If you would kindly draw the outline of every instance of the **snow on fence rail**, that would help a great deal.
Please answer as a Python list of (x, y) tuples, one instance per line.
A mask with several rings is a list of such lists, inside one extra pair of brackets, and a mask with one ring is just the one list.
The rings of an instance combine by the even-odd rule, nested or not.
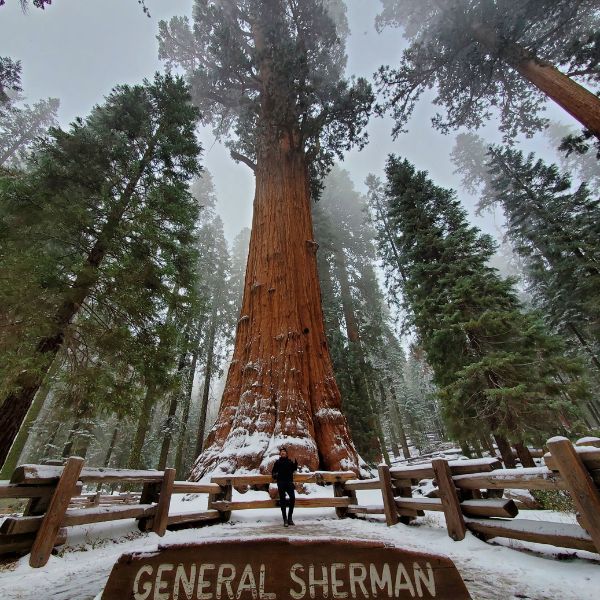
[[(544, 455), (545, 466), (525, 469), (504, 469), (496, 458), (450, 461), (440, 458), (433, 459), (431, 463), (391, 468), (380, 464), (377, 479), (357, 480), (352, 472), (295, 473), (295, 483), (333, 484), (333, 497), (297, 498), (296, 507), (333, 507), (338, 517), (383, 514), (388, 526), (408, 522), (427, 511), (439, 511), (444, 513), (449, 536), (457, 541), (464, 538), (468, 529), (482, 538), (504, 537), (596, 552), (600, 551), (600, 450), (597, 439), (580, 440), (575, 447), (565, 438), (552, 438), (547, 444), (549, 452)], [(213, 477), (210, 483), (175, 481), (175, 470), (150, 471), (86, 468), (81, 458), (71, 457), (63, 465), (22, 465), (15, 470), (9, 483), (0, 485), (0, 498), (29, 498), (23, 516), (7, 517), (0, 527), (0, 554), (31, 551), (30, 566), (45, 566), (53, 547), (65, 543), (67, 526), (136, 518), (140, 529), (164, 535), (166, 529), (223, 522), (229, 519), (232, 511), (276, 507), (279, 501), (269, 497), (263, 500), (232, 501), (233, 489), (257, 486), (268, 489), (272, 477), (266, 475), (229, 475)], [(511, 488), (537, 490), (567, 490), (577, 508), (579, 525), (563, 524), (515, 519), (519, 512), (514, 500), (501, 497), (503, 490)], [(192, 513), (170, 513), (170, 501), (173, 493), (208, 493), (207, 510)], [(142, 484), (142, 492), (116, 495), (82, 494), (83, 485), (92, 483)], [(381, 490), (382, 505), (359, 505), (356, 491)], [(413, 487), (421, 479), (433, 479), (437, 487), (428, 497), (413, 497)]]

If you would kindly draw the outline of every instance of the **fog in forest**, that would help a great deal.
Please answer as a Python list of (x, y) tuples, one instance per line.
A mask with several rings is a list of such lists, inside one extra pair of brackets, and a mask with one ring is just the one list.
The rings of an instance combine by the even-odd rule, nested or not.
[[(394, 13), (399, 25), (375, 21), (391, 0), (345, 0), (349, 30), (345, 78), (364, 77), (373, 87), (375, 102), (367, 125), (368, 143), (362, 150), (350, 148), (325, 179), (325, 189), (313, 209), (326, 330), (341, 394), (350, 397), (348, 418), (364, 457), (372, 463), (383, 454), (398, 455), (399, 448), (423, 451), (444, 438), (442, 414), (433, 375), (413, 324), (405, 323), (406, 311), (399, 291), (406, 283), (405, 275), (391, 267), (385, 246), (386, 226), (379, 218), (377, 177), (384, 181), (388, 154), (410, 161), (418, 171), (425, 171), (437, 187), (454, 189), (472, 224), (493, 237), (498, 245), (482, 261), (497, 268), (501, 277), (515, 276), (514, 290), (524, 304), (546, 312), (549, 326), (560, 335), (574, 336), (566, 345), (587, 360), (597, 364), (597, 325), (592, 319), (583, 334), (571, 324), (579, 309), (570, 305), (566, 319), (540, 300), (542, 284), (533, 275), (528, 284), (522, 276), (522, 256), (518, 256), (516, 237), (510, 238), (498, 191), (494, 192), (484, 162), (487, 149), (492, 144), (535, 153), (536, 158), (572, 170), (576, 185), (586, 180), (591, 188), (600, 180), (593, 151), (580, 158), (557, 150), (564, 136), (581, 133), (580, 123), (550, 100), (536, 114), (550, 121), (548, 129), (503, 136), (497, 108), (492, 107), (482, 120), (482, 127), (451, 127), (445, 134), (432, 122), (447, 109), (435, 103), (437, 87), (432, 81), (418, 98), (404, 130), (393, 134), (396, 122), (374, 75), (383, 66), (397, 67), (409, 42), (403, 35), (403, 15)], [(155, 467), (162, 439), (162, 460), (176, 453), (174, 421), (185, 419), (189, 432), (178, 441), (180, 472), (188, 472), (203, 444), (196, 439), (197, 422), (205, 435), (216, 417), (232, 352), (241, 303), (255, 180), (251, 168), (232, 159), (229, 148), (216, 137), (212, 126), (201, 122), (198, 131), (204, 175), (191, 186), (205, 207), (198, 245), (204, 253), (204, 277), (199, 284), (208, 299), (200, 311), (199, 323), (179, 328), (188, 341), (197, 336), (196, 353), (174, 349), (171, 372), (185, 372), (191, 402), (166, 402), (175, 393), (168, 385), (153, 401), (145, 384), (136, 390), (127, 388), (132, 404), (144, 402), (150, 423), (144, 424), (139, 451), (148, 432), (143, 458), (137, 461), (128, 458), (128, 439), (133, 439), (138, 411), (127, 412), (107, 402), (97, 414), (73, 400), (75, 411), (62, 417), (69, 427), (51, 423), (53, 389), (33, 430), (40, 439), (29, 439), (24, 455), (36, 459), (68, 453), (76, 437), (93, 437), (91, 455), (96, 462), (117, 460), (119, 465)], [(79, 117), (85, 119), (95, 105), (101, 105), (116, 84), (139, 84), (165, 68), (158, 55), (159, 21), (192, 14), (192, 0), (146, 0), (147, 14), (136, 0), (58, 0), (42, 10), (9, 0), (0, 9), (1, 55), (21, 62), (21, 87), (15, 107), (59, 100), (55, 121), (64, 131)], [(353, 334), (366, 347), (372, 334), (373, 350), (358, 353), (355, 364), (342, 364), (342, 358), (352, 354)], [(597, 400), (586, 397), (584, 411), (587, 424), (598, 426)], [(373, 422), (361, 422), (360, 394), (372, 397)], [(349, 319), (344, 285), (351, 293), (359, 336)], [(127, 418), (127, 433), (112, 452), (120, 419)], [(418, 22), (420, 6), (414, 2), (405, 2), (412, 15), (408, 28)], [(169, 326), (170, 306), (165, 302), (157, 312)], [(174, 434), (170, 450), (161, 437), (170, 427)], [(362, 389), (356, 371), (368, 364)], [(22, 166), (22, 157), (14, 155), (10, 168)], [(584, 378), (592, 381), (599, 375), (593, 368)], [(9, 147), (10, 127), (0, 141)], [(385, 394), (397, 385), (399, 399)], [(377, 354), (377, 344), (390, 351), (386, 356)], [(54, 109), (48, 108), (48, 125), (52, 125)], [(177, 296), (180, 282), (169, 282)], [(174, 66), (175, 74), (186, 74), (185, 69)], [(78, 350), (67, 361), (77, 362)], [(219, 262), (225, 255), (228, 262), (225, 268)], [(209, 403), (201, 417), (203, 399)], [(563, 288), (556, 284), (556, 298)], [(549, 260), (545, 254), (538, 267)]]

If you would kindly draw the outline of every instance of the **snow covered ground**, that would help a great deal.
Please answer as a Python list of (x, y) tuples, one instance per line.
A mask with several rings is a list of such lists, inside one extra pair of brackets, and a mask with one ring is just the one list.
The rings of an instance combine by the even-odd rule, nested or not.
[[(122, 553), (143, 550), (152, 550), (159, 544), (191, 542), (202, 539), (283, 534), (295, 537), (316, 536), (375, 539), (393, 543), (407, 549), (445, 554), (454, 561), (474, 600), (509, 600), (516, 599), (543, 600), (597, 600), (600, 596), (600, 555), (583, 552), (506, 540), (498, 544), (484, 543), (468, 533), (465, 541), (453, 542), (447, 535), (442, 514), (428, 513), (412, 525), (387, 528), (382, 518), (337, 520), (333, 509), (298, 509), (294, 516), (296, 527), (283, 529), (279, 508), (262, 510), (234, 512), (229, 523), (167, 533), (163, 538), (150, 534), (140, 534), (133, 521), (127, 521), (76, 527), (69, 530), (68, 546), (58, 556), (52, 556), (45, 568), (33, 569), (28, 566), (28, 557), (0, 565), (0, 599), (5, 600), (77, 600), (92, 599), (101, 592), (113, 565)], [(172, 512), (194, 512), (206, 507), (206, 496), (197, 496), (191, 500), (176, 495), (173, 499)], [(518, 518), (569, 521), (569, 515), (536, 511), (521, 511)], [(381, 494), (377, 491), (358, 492), (360, 504), (381, 504)], [(266, 498), (264, 492), (250, 492), (239, 497), (246, 500)], [(331, 489), (312, 486), (310, 492), (331, 497)]]

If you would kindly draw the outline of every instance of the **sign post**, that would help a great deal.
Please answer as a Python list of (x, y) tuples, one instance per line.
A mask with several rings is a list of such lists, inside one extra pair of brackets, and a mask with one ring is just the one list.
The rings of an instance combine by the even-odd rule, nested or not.
[(321, 538), (254, 537), (250, 538), (226, 538), (189, 544), (159, 546), (158, 551), (123, 554), (113, 568), (101, 600), (205, 600), (348, 599), (378, 598), (456, 600), (469, 600), (470, 596), (453, 562), (445, 557), (405, 550), (385, 543), (368, 540)]

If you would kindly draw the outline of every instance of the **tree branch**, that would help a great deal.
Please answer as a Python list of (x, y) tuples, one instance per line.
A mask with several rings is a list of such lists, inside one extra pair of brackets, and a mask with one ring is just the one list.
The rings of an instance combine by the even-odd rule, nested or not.
[(250, 168), (255, 174), (257, 166), (253, 161), (247, 157), (234, 150), (230, 150), (230, 154), (231, 158), (237, 162), (241, 162), (245, 164)]

